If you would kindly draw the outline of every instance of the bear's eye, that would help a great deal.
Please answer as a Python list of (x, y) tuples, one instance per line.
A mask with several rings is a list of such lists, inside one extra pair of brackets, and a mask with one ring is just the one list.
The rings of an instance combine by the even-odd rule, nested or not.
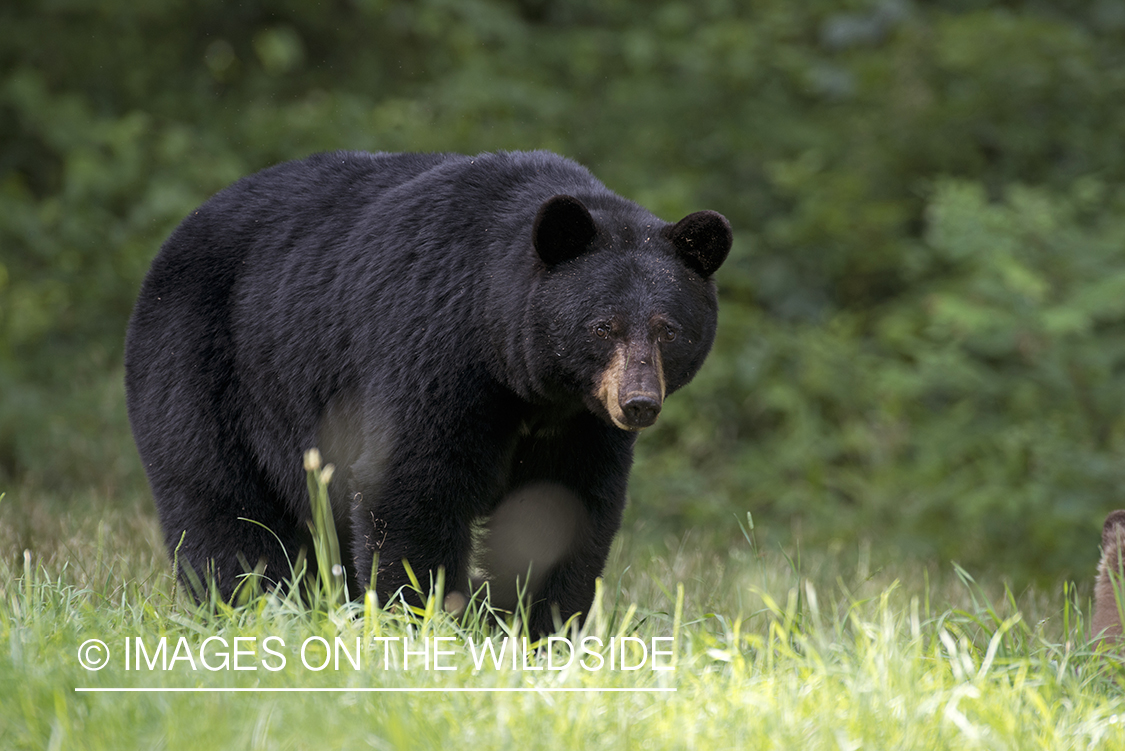
[(659, 337), (662, 342), (671, 342), (675, 340), (677, 333), (675, 329), (671, 326), (664, 326), (661, 331)]
[(604, 324), (599, 324), (594, 327), (594, 332), (598, 337), (606, 340), (609, 336), (610, 331), (608, 326)]

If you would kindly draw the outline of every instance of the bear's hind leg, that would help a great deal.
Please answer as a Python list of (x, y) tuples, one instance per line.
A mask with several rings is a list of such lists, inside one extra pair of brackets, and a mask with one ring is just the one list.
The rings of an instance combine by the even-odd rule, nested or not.
[(247, 577), (256, 578), (256, 587), (263, 591), (290, 584), (302, 553), (311, 571), (315, 565), (309, 531), (275, 495), (249, 462), (234, 461), (237, 452), (226, 453), (224, 461), (211, 464), (206, 471), (189, 469), (150, 472), (155, 497), (170, 556), (178, 567), (176, 574), (197, 600), (206, 600), (212, 583), (223, 600), (229, 601), (237, 588), (241, 591), (248, 586)]

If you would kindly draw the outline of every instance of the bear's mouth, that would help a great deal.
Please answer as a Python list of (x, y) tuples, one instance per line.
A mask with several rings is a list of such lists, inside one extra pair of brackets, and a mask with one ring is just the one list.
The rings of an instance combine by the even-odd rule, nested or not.
[(665, 394), (665, 385), (662, 361), (659, 348), (654, 346), (646, 351), (638, 347), (630, 347), (621, 342), (615, 349), (609, 365), (603, 372), (598, 384), (597, 397), (614, 425), (624, 430), (638, 431), (654, 424), (659, 414)]

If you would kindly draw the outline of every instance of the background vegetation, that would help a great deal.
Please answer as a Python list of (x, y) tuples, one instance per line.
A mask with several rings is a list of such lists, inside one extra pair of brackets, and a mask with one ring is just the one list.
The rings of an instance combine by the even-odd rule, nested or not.
[(807, 0), (700, 0), (447, 0), (379, 1), (6, 0), (0, 7), (0, 478), (9, 519), (82, 504), (144, 507), (144, 479), (128, 433), (121, 382), (122, 336), (138, 286), (163, 237), (199, 202), (246, 172), (322, 149), (482, 151), (547, 147), (583, 162), (614, 189), (672, 220), (701, 207), (723, 211), (736, 227), (736, 248), (722, 272), (720, 342), (702, 374), (642, 439), (630, 511), (632, 529), (694, 528), (738, 536), (736, 518), (753, 511), (760, 541), (798, 542), (807, 549), (871, 540), (877, 555), (912, 555), (1003, 571), (1018, 583), (1091, 575), (1101, 517), (1122, 503), (1125, 468), (1125, 6), (1113, 0)]

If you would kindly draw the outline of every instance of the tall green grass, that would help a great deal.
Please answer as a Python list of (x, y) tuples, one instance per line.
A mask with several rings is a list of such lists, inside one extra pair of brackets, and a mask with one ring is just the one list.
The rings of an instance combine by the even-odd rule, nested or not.
[[(1124, 671), (1118, 657), (1096, 651), (1086, 637), (1088, 604), (1074, 588), (1017, 594), (952, 567), (871, 570), (866, 549), (824, 556), (760, 550), (749, 525), (730, 547), (704, 542), (700, 530), (654, 542), (625, 534), (616, 546), (586, 625), (565, 633), (574, 643), (584, 637), (674, 638), (669, 670), (545, 669), (563, 662), (564, 651), (532, 650), (527, 659), (474, 669), (467, 642), (523, 636), (519, 626), (474, 602), (460, 619), (442, 611), (440, 591), (429, 594), (424, 606), (377, 608), (372, 597), (353, 602), (333, 597), (334, 580), (321, 580), (325, 596), (255, 592), (237, 607), (214, 601), (199, 606), (177, 590), (151, 513), (100, 515), (94, 498), (87, 514), (40, 515), (36, 499), (19, 490), (0, 502), (0, 748), (489, 748), (1040, 749), (1125, 749)], [(256, 650), (239, 662), (256, 670), (192, 668), (182, 659), (167, 670), (123, 665), (124, 640), (140, 638), (150, 658), (162, 636), (170, 653), (182, 639), (194, 653), (212, 636)], [(343, 655), (338, 667), (305, 668), (296, 648), (311, 638), (307, 658), (313, 667), (329, 655), (316, 638), (361, 647), (359, 670)], [(105, 668), (92, 672), (79, 665), (79, 646), (100, 638), (112, 653)], [(270, 671), (263, 645), (268, 636), (285, 642), (286, 667)], [(455, 670), (433, 669), (434, 639), (454, 654), (441, 659)], [(183, 693), (178, 689), (244, 689), (238, 693)], [(208, 660), (217, 664), (219, 642), (211, 641)], [(161, 689), (127, 694), (104, 689)], [(396, 646), (385, 668), (385, 644)]]

